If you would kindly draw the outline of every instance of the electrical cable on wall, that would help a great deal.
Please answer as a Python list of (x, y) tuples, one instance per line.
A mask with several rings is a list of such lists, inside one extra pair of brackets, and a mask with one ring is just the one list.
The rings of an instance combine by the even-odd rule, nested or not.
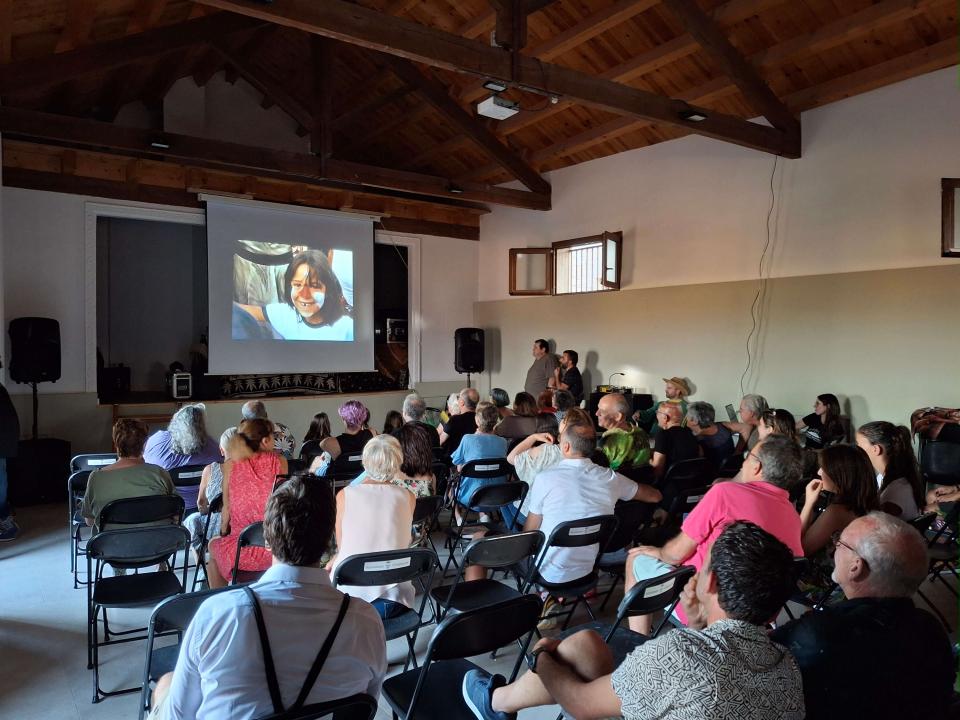
[(759, 329), (762, 325), (762, 316), (768, 278), (764, 276), (764, 265), (771, 242), (772, 235), (770, 222), (776, 203), (774, 181), (778, 164), (779, 156), (775, 156), (769, 182), (770, 202), (766, 218), (766, 240), (760, 258), (758, 266), (758, 287), (750, 308), (752, 325), (746, 341), (746, 365), (740, 379), (740, 391), (741, 397), (745, 394), (744, 382), (751, 370), (755, 352), (751, 350), (751, 342), (756, 334), (759, 343)]

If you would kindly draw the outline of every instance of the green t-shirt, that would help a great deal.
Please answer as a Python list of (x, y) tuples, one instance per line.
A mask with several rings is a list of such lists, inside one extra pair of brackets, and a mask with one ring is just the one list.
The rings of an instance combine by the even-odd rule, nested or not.
[(113, 470), (99, 469), (90, 474), (81, 509), (84, 518), (89, 518), (96, 522), (103, 508), (112, 501), (127, 498), (154, 495), (173, 495), (176, 491), (169, 474), (158, 466), (150, 464), (141, 464)]

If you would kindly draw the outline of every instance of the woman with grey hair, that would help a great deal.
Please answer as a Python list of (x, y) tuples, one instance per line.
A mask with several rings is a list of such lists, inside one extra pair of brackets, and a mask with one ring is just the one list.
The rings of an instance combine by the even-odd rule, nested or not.
[(207, 465), (221, 460), (220, 451), (216, 441), (207, 434), (205, 422), (205, 406), (201, 403), (182, 406), (172, 417), (167, 429), (155, 432), (147, 441), (143, 454), (145, 462), (154, 464), (168, 470), (190, 465)]
[(745, 450), (752, 450), (760, 439), (758, 428), (762, 415), (769, 407), (765, 398), (757, 394), (746, 394), (741, 401), (739, 410), (740, 422), (727, 422), (721, 423), (729, 430), (740, 435), (736, 450), (739, 454)]
[[(220, 534), (220, 512), (210, 513), (210, 502), (222, 494), (223, 476), (223, 466), (230, 461), (230, 441), (237, 432), (237, 427), (230, 427), (222, 434), (219, 443), (219, 448), (223, 462), (213, 462), (205, 467), (202, 474), (197, 503), (199, 512), (193, 513), (184, 519), (183, 524), (191, 533), (193, 547), (199, 552), (204, 536), (204, 527), (206, 527), (206, 541)], [(207, 518), (209, 514), (209, 525), (207, 525)]]

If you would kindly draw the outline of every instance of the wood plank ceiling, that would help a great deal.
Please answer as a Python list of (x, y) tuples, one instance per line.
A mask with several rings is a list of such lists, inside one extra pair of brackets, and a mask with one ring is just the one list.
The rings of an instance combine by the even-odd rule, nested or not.
[[(0, 131), (4, 132), (4, 184), (192, 204), (197, 189), (239, 192), (264, 199), (379, 212), (393, 228), (477, 238), (479, 218), (494, 203), (542, 210), (550, 207), (550, 185), (543, 172), (695, 133), (791, 157), (800, 155), (800, 112), (958, 62), (956, 0), (355, 0), (277, 0), (268, 4), (245, 0), (0, 0)], [(291, 117), (308, 153), (287, 153), (169, 135), (163, 125), (163, 99), (181, 77), (203, 86), (219, 71), (254, 88), (266, 109), (275, 105)], [(476, 116), (475, 104), (488, 96), (483, 77), (501, 78), (513, 85), (503, 94), (521, 107), (519, 114), (500, 122)], [(139, 101), (150, 111), (152, 127), (133, 132), (112, 126), (121, 107)], [(692, 110), (707, 117), (701, 124), (684, 119)], [(773, 128), (746, 120), (764, 115)], [(517, 179), (524, 189), (498, 187)]]

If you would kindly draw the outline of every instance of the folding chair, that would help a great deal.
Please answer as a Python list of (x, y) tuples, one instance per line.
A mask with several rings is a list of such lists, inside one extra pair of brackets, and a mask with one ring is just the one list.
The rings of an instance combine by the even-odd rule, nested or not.
[(117, 459), (116, 453), (88, 453), (86, 454), (79, 454), (73, 457), (70, 462), (70, 469), (71, 473), (83, 471), (92, 471), (104, 466), (114, 463)]
[(184, 499), (178, 495), (148, 495), (114, 500), (107, 504), (100, 512), (96, 525), (100, 532), (110, 529), (164, 522), (179, 526), (183, 519)]
[(533, 595), (524, 595), (504, 602), (462, 613), (448, 615), (435, 630), (421, 668), (404, 672), (387, 679), (383, 685), (382, 693), (392, 710), (394, 720), (420, 718), (427, 720), (475, 720), (475, 716), (466, 704), (459, 689), (467, 672), (479, 667), (464, 658), (491, 652), (522, 638), (522, 648), (509, 679), (513, 681), (518, 673), (541, 611), (540, 599)]
[(209, 542), (208, 538), (210, 525), (213, 514), (222, 512), (223, 498), (221, 493), (209, 502), (209, 506), (204, 525), (204, 529), (200, 547), (197, 553), (198, 560), (197, 566), (191, 586), (191, 592), (195, 592), (199, 583), (201, 582), (200, 575), (201, 569), (203, 572), (202, 582), (206, 583), (207, 579), (206, 556), (208, 549)]
[[(147, 646), (139, 713), (140, 720), (150, 708), (150, 685), (158, 680), (163, 674), (173, 671), (176, 665), (183, 634), (201, 604), (212, 595), (229, 590), (229, 587), (174, 595), (159, 603), (154, 609), (148, 625)], [(177, 635), (177, 643), (158, 648), (154, 647), (157, 639), (172, 635)]]
[(254, 582), (264, 574), (265, 570), (260, 571), (254, 570), (243, 570), (239, 568), (242, 549), (248, 547), (266, 547), (263, 532), (263, 524), (261, 520), (246, 526), (239, 536), (235, 556), (231, 578), (230, 585), (239, 585)]
[(287, 459), (288, 471), (288, 475), (296, 475), (308, 472), (309, 468), (310, 462), (302, 459)]
[(91, 470), (85, 469), (72, 472), (68, 479), (68, 525), (71, 549), (70, 566), (73, 577), (73, 585), (74, 589), (85, 583), (78, 580), (78, 557), (85, 554), (83, 531), (87, 526), (81, 512), (82, 501), (86, 488)]
[(709, 459), (700, 457), (677, 462), (670, 466), (657, 486), (664, 495), (660, 506), (666, 509), (670, 507), (674, 497), (692, 488), (709, 486), (714, 478), (714, 471)]
[(412, 525), (414, 538), (412, 545), (417, 546), (426, 546), (428, 543), (435, 554), (436, 548), (431, 538), (431, 534), (436, 525), (437, 518), (442, 502), (442, 498), (439, 494), (416, 499)]
[(435, 488), (436, 494), (442, 498), (446, 497), (450, 476), (451, 468), (450, 463), (434, 459), (432, 463), (432, 469), (435, 479)]
[(178, 494), (184, 499), (185, 515), (196, 512), (200, 485), (203, 471), (206, 466), (197, 464), (198, 465), (188, 465), (172, 469), (168, 471)]
[(462, 563), (452, 585), (436, 587), (430, 590), (430, 595), (437, 607), (436, 616), (442, 620), (448, 612), (458, 613), (496, 604), (522, 595), (521, 589), (528, 579), (529, 572), (519, 581), (517, 589), (492, 579), (464, 581), (463, 576), (467, 565), (475, 565), (490, 569), (504, 569), (522, 565), (529, 557), (531, 568), (545, 541), (544, 533), (537, 531), (487, 536), (472, 541), (464, 551)]
[[(138, 691), (139, 687), (106, 692), (99, 686), (99, 647), (145, 639), (146, 627), (110, 633), (106, 610), (113, 608), (131, 608), (150, 607), (169, 596), (182, 593), (186, 585), (186, 567), (180, 580), (171, 570), (159, 570), (143, 573), (103, 577), (103, 570), (106, 565), (129, 570), (138, 570), (165, 562), (170, 563), (177, 552), (189, 547), (190, 533), (182, 526), (154, 526), (102, 531), (87, 542), (87, 570), (90, 581), (87, 585), (87, 618), (88, 668), (93, 669), (94, 704), (104, 697)], [(103, 611), (104, 637), (101, 642), (99, 635), (99, 613)], [(111, 641), (111, 635), (120, 637)]]
[(925, 482), (938, 485), (953, 485), (960, 484), (960, 444), (956, 443), (935, 441), (925, 443), (920, 455), (920, 467), (922, 476)]
[[(601, 548), (606, 547), (617, 526), (618, 521), (615, 515), (604, 515), (563, 522), (554, 528), (531, 573), (523, 592), (529, 592), (533, 586), (540, 587), (555, 598), (564, 598), (575, 597), (575, 602), (567, 612), (557, 613), (566, 618), (562, 629), (566, 629), (574, 613), (581, 602), (584, 604), (592, 620), (596, 621), (596, 617), (589, 603), (584, 596), (596, 587), (598, 580), (598, 572), (596, 564)], [(540, 569), (549, 551), (554, 548), (574, 548), (587, 547), (597, 545), (596, 556), (591, 571), (582, 577), (562, 583), (555, 583), (548, 581), (540, 575)]]
[[(931, 583), (938, 579), (956, 597), (958, 591), (940, 575), (946, 570), (959, 580), (956, 568), (960, 555), (956, 538), (947, 533), (949, 528), (956, 524), (960, 509), (956, 504), (945, 520), (943, 528), (931, 536), (927, 536), (931, 526), (937, 516), (936, 512), (925, 513), (907, 522), (920, 532), (927, 544), (929, 562), (927, 578)], [(932, 601), (918, 588), (917, 593), (940, 620), (949, 634), (951, 630), (950, 623)], [(947, 537), (947, 542), (940, 542), (943, 537)]]
[(330, 482), (334, 492), (347, 485), (361, 473), (364, 469), (362, 463), (362, 450), (351, 453), (342, 453), (332, 462), (325, 475)]
[[(482, 526), (489, 530), (498, 528), (500, 523), (494, 522), (469, 521), (469, 512), (478, 512), (491, 513), (499, 511), (507, 505), (512, 505), (516, 500), (521, 502), (526, 495), (528, 487), (525, 482), (514, 482), (504, 482), (478, 487), (464, 504), (455, 500), (455, 507), (460, 507), (463, 512), (460, 522), (455, 524), (456, 513), (451, 513), (450, 526), (447, 530), (447, 546), (450, 552), (443, 573), (444, 578), (451, 563), (459, 567), (455, 556), (458, 548), (463, 548), (465, 528)], [(514, 530), (514, 522), (506, 530)]]
[(610, 587), (603, 595), (603, 600), (598, 610), (602, 611), (619, 583), (624, 577), (627, 548), (634, 542), (642, 527), (652, 520), (656, 505), (635, 500), (617, 502), (614, 511), (618, 524), (607, 545), (602, 549), (597, 565), (599, 571), (610, 574), (613, 578)]
[(351, 556), (338, 565), (333, 576), (334, 586), (384, 586), (419, 580), (424, 590), (418, 610), (408, 609), (397, 617), (383, 619), (386, 641), (405, 636), (409, 648), (403, 670), (407, 670), (411, 660), (416, 668), (415, 643), (419, 629), (424, 626), (423, 613), (429, 596), (426, 590), (430, 588), (435, 571), (439, 564), (436, 553), (432, 549), (420, 548), (370, 553)]
[(301, 447), (298, 454), (298, 458), (306, 463), (307, 468), (311, 464), (314, 458), (322, 453), (321, 445), (321, 441), (315, 440), (311, 440), (304, 443)]
[(723, 478), (734, 478), (741, 470), (744, 459), (743, 455), (734, 453), (725, 460), (721, 465), (717, 473), (717, 476)]

